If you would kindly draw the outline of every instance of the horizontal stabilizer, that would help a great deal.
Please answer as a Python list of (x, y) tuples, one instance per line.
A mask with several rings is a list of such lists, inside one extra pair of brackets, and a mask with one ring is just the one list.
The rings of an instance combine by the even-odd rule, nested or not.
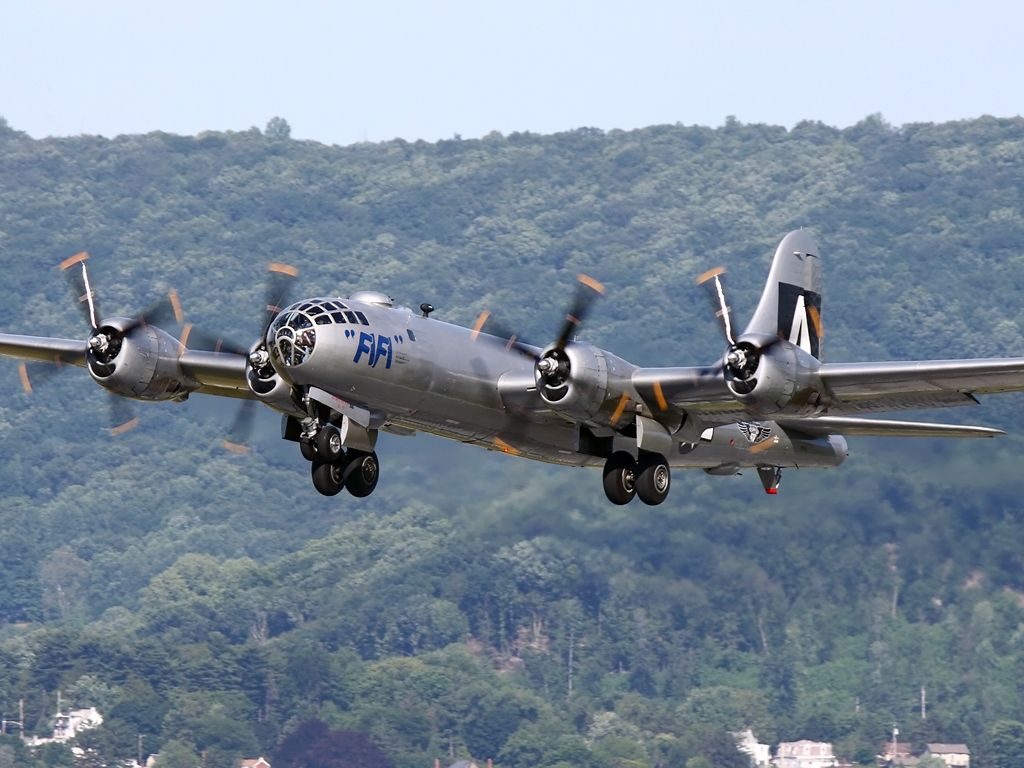
[(786, 432), (799, 432), (815, 436), (820, 435), (837, 434), (847, 436), (880, 436), (929, 437), (988, 438), (1006, 435), (1004, 431), (985, 427), (889, 420), (883, 420), (849, 417), (820, 417), (784, 419), (777, 422)]

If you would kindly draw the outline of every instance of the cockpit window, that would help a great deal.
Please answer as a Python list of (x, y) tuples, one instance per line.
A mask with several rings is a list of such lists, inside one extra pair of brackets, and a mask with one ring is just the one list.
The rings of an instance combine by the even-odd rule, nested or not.
[(294, 366), (299, 365), (312, 353), (316, 338), (316, 326), (348, 323), (370, 325), (364, 313), (348, 309), (347, 305), (336, 299), (321, 298), (308, 300), (290, 306), (279, 313), (268, 330), (267, 343), (273, 355), (286, 365)]
[(282, 363), (289, 366), (299, 366), (313, 350), (317, 338), (311, 319), (299, 309), (287, 309), (278, 315), (268, 330), (267, 341), (272, 354)]

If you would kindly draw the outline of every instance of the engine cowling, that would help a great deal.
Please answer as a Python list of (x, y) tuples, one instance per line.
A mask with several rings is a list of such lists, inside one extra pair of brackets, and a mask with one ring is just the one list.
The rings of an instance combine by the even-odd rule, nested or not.
[(119, 395), (135, 399), (156, 401), (185, 399), (193, 387), (183, 374), (178, 361), (179, 341), (158, 328), (125, 318), (113, 318), (102, 323), (91, 336), (86, 357), (89, 373), (98, 384)]
[(782, 414), (793, 415), (809, 415), (820, 411), (822, 385), (818, 373), (820, 362), (801, 348), (787, 341), (771, 337), (748, 336), (740, 339), (727, 353), (724, 366), (726, 383), (733, 396), (751, 413), (767, 416)]
[(554, 410), (575, 420), (590, 421), (596, 417), (607, 397), (608, 389), (608, 363), (604, 352), (591, 344), (575, 343), (561, 348), (553, 346), (543, 350), (535, 371), (537, 390), (543, 400)]
[(256, 398), (279, 411), (298, 416), (305, 416), (305, 412), (296, 401), (294, 387), (273, 365), (272, 358), (264, 341), (260, 340), (253, 344), (249, 351), (246, 369), (246, 377), (249, 388)]

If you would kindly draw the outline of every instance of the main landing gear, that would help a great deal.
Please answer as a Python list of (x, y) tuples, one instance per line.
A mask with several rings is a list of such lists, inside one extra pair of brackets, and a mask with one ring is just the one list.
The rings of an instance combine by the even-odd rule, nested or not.
[(359, 498), (366, 497), (376, 488), (379, 478), (379, 465), (376, 453), (344, 448), (339, 431), (335, 426), (328, 424), (318, 430), (312, 439), (302, 438), (299, 443), (302, 456), (311, 462), (312, 483), (318, 492), (326, 496), (336, 495), (344, 488), (352, 495)]
[(611, 502), (618, 505), (628, 504), (636, 495), (647, 505), (658, 505), (665, 501), (670, 490), (671, 474), (667, 459), (661, 454), (641, 451), (636, 461), (628, 452), (614, 452), (606, 462), (603, 473), (603, 484), (606, 495)]

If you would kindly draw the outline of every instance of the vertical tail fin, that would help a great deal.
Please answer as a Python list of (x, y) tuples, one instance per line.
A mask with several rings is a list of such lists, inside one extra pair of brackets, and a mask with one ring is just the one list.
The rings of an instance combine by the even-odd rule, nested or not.
[(800, 347), (819, 360), (823, 359), (822, 350), (823, 333), (822, 316), (822, 272), (817, 243), (806, 230), (795, 230), (784, 237), (775, 253), (766, 285), (754, 314), (744, 334), (767, 334), (785, 339)]

